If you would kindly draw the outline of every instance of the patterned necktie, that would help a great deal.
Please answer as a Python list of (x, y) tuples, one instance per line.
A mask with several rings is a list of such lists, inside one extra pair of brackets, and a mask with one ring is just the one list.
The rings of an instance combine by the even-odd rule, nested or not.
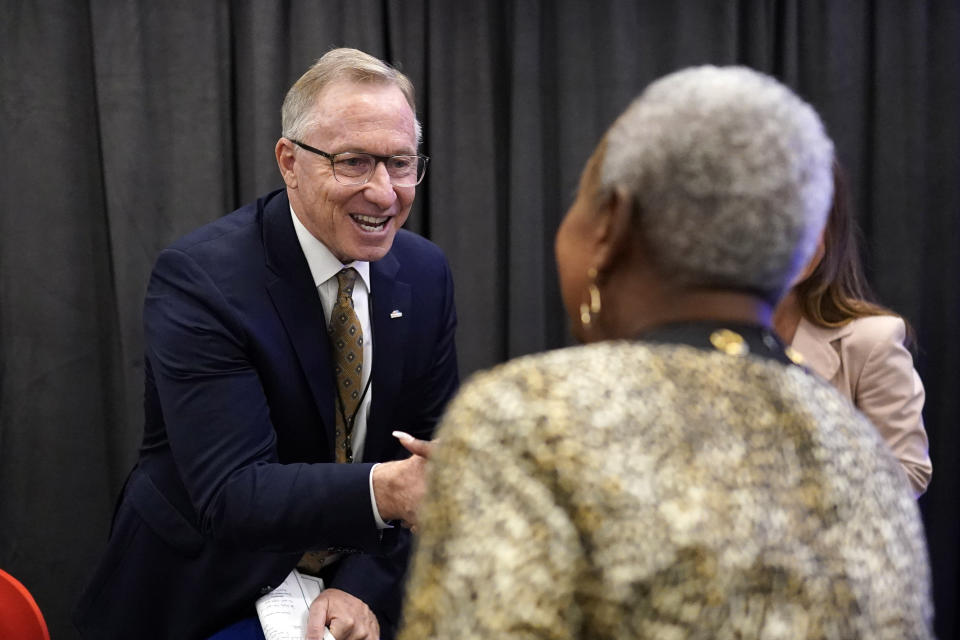
[(333, 350), (335, 378), (336, 382), (335, 412), (336, 418), (335, 458), (337, 462), (353, 462), (351, 436), (362, 396), (363, 337), (361, 325), (353, 307), (352, 293), (358, 273), (352, 268), (345, 268), (337, 274), (339, 288), (336, 302), (331, 315), (330, 340)]

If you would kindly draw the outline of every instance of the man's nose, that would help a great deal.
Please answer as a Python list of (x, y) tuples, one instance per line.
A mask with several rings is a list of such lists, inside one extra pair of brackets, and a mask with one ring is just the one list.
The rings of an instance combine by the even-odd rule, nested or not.
[(365, 196), (371, 202), (377, 205), (382, 209), (385, 209), (392, 205), (397, 199), (397, 195), (389, 175), (383, 162), (378, 162), (373, 175), (366, 184)]

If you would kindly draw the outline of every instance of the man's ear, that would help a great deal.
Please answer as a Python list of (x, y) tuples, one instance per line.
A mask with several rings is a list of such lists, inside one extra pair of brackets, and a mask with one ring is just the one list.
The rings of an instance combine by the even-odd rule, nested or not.
[(294, 167), (296, 161), (293, 144), (287, 138), (281, 137), (276, 144), (275, 149), (275, 154), (280, 172), (285, 183), (288, 188), (296, 188), (298, 183)]
[(632, 244), (633, 225), (632, 221), (634, 204), (632, 198), (626, 190), (618, 187), (606, 199), (600, 207), (597, 229), (597, 269), (602, 272), (608, 270), (621, 259)]

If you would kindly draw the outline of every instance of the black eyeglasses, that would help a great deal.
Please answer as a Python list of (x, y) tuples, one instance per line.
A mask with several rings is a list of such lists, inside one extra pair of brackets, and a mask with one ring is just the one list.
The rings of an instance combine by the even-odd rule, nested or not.
[(410, 187), (418, 185), (424, 177), (429, 157), (422, 155), (402, 155), (382, 156), (361, 152), (348, 151), (334, 154), (330, 154), (294, 139), (288, 138), (295, 144), (305, 150), (326, 158), (330, 161), (334, 177), (341, 184), (355, 186), (366, 184), (373, 176), (379, 163), (384, 163), (392, 185), (400, 187)]

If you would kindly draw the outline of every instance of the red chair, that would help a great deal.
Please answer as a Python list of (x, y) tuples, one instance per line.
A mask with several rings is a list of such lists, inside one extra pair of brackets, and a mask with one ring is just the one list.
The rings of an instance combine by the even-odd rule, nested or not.
[(0, 638), (22, 640), (50, 640), (49, 632), (41, 612), (35, 601), (27, 589), (17, 580), (13, 576), (0, 569)]

